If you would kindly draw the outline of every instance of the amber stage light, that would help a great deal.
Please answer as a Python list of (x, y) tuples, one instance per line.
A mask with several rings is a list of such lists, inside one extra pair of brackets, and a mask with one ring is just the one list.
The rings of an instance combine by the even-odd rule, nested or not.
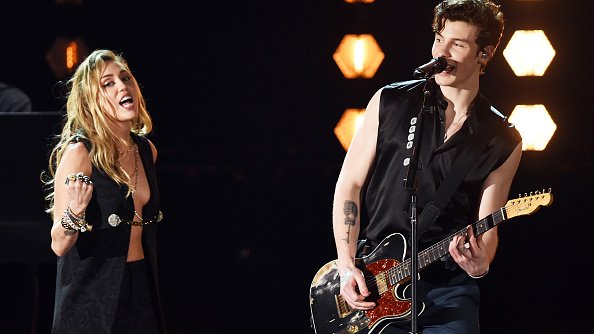
[(372, 78), (382, 62), (384, 58), (384, 54), (373, 36), (369, 34), (363, 34), (359, 35), (351, 34), (346, 34), (342, 40), (333, 56), (336, 63), (345, 77), (349, 79), (356, 78)]

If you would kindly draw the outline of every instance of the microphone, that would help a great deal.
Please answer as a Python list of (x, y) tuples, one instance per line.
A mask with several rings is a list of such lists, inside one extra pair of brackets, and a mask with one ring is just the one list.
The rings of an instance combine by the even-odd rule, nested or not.
[(418, 67), (414, 71), (413, 76), (416, 78), (428, 78), (438, 73), (442, 72), (446, 68), (448, 64), (444, 57), (436, 57), (427, 63)]

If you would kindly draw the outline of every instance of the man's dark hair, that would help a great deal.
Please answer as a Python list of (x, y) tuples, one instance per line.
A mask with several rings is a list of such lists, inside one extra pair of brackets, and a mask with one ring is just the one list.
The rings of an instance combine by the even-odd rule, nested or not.
[(441, 32), (444, 28), (446, 20), (455, 21), (462, 21), (476, 26), (478, 31), (476, 41), (480, 50), (487, 46), (491, 45), (497, 48), (504, 29), (504, 17), (499, 5), (487, 0), (444, 0), (434, 8), (434, 17), (432, 27), (434, 33)]

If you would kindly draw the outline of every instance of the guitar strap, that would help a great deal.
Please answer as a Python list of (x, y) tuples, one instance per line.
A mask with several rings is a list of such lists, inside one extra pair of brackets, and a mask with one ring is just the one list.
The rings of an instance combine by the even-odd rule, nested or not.
[[(500, 128), (500, 124), (494, 124), (491, 126), (486, 126), (489, 124), (483, 124), (469, 139), (465, 145), (466, 149), (461, 150), (460, 153), (452, 165), (451, 171), (446, 178), (440, 185), (431, 201), (425, 206), (418, 220), (418, 225), (417, 227), (419, 238), (437, 218), (454, 193), (465, 176), (478, 160), (479, 154), (486, 146), (495, 133)], [(503, 120), (506, 122), (507, 118)]]

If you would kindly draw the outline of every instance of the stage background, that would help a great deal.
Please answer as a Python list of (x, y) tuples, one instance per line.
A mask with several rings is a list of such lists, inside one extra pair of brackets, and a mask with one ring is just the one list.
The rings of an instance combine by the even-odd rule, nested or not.
[[(376, 90), (394, 81), (411, 79), (413, 68), (431, 59), (431, 11), (436, 1), (380, 0), (368, 5), (347, 4), (339, 0), (200, 2), (84, 1), (81, 6), (57, 5), (53, 0), (0, 3), (0, 81), (18, 86), (31, 97), (36, 114), (0, 116), (2, 159), (0, 170), (0, 333), (50, 333), (55, 279), (55, 258), (49, 247), (50, 220), (45, 214), (39, 174), (45, 168), (51, 135), (56, 133), (64, 101), (54, 97), (54, 85), (58, 80), (44, 58), (56, 36), (83, 37), (89, 49), (106, 48), (124, 52), (140, 84), (156, 124), (151, 138), (159, 150), (158, 169), (165, 222), (161, 223), (161, 282), (169, 333), (310, 333), (308, 289), (316, 270), (335, 257), (331, 225), (332, 195), (345, 152), (332, 132), (345, 108), (363, 108)], [(501, 1), (508, 20), (501, 46), (481, 82), (481, 88), (499, 110), (508, 115), (516, 104), (544, 103), (559, 128), (544, 152), (525, 152), (510, 195), (552, 188), (555, 200), (552, 206), (500, 226), (500, 248), (489, 275), (480, 281), (483, 288), (481, 315), (483, 333), (593, 333), (592, 237), (594, 231), (590, 214), (593, 158), (591, 88), (591, 2), (574, 0)], [(543, 78), (516, 78), (501, 53), (516, 29), (543, 29), (558, 53)], [(373, 33), (386, 56), (374, 79), (344, 79), (331, 56), (346, 33)]]

